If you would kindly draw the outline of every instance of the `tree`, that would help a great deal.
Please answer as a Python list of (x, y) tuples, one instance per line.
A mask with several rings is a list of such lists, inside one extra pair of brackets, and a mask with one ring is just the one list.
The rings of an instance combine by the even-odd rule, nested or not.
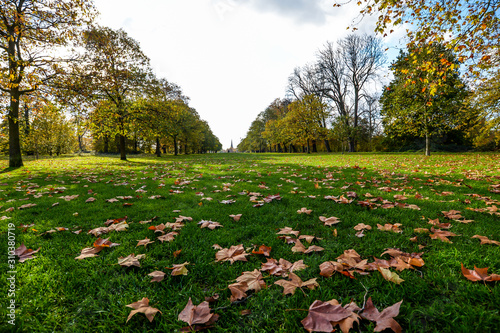
[(0, 90), (9, 96), (9, 107), (7, 113), (9, 128), (9, 167), (19, 167), (23, 165), (21, 153), (19, 126), (19, 106), (21, 96), (34, 92), (62, 72), (64, 59), (54, 54), (63, 54), (54, 52), (55, 48), (67, 46), (69, 41), (78, 34), (80, 27), (91, 22), (95, 14), (93, 0), (41, 0), (37, 1), (17, 0), (0, 0), (0, 49), (1, 53), (0, 72)]
[(317, 93), (331, 101), (335, 105), (338, 115), (345, 123), (345, 128), (351, 128), (349, 140), (349, 151), (353, 153), (356, 149), (356, 131), (359, 123), (360, 115), (360, 102), (363, 96), (363, 91), (371, 81), (378, 77), (378, 72), (386, 61), (385, 57), (380, 39), (373, 36), (352, 34), (343, 39), (339, 40), (336, 49), (332, 43), (327, 43), (323, 49), (319, 51), (317, 63), (318, 73)]
[(119, 135), (120, 155), (121, 160), (126, 160), (126, 138), (130, 130), (130, 126), (137, 115), (131, 107), (133, 98), (141, 95), (151, 81), (152, 77), (149, 65), (149, 59), (141, 50), (138, 42), (131, 38), (121, 29), (116, 31), (106, 27), (95, 27), (85, 32), (84, 40), (86, 52), (87, 65), (85, 78), (88, 80), (85, 86), (93, 89), (88, 93), (98, 100), (107, 99), (115, 107), (103, 109), (110, 112), (104, 116), (114, 121), (111, 128), (112, 134)]
[[(401, 52), (397, 59), (391, 66), (394, 77), (393, 81), (385, 89), (380, 100), (385, 131), (394, 136), (408, 134), (425, 137), (425, 155), (430, 156), (430, 141), (432, 135), (468, 126), (477, 114), (466, 105), (466, 101), (470, 93), (460, 79), (458, 62), (455, 56), (441, 44), (426, 46), (426, 51), (421, 53), (416, 62), (410, 57), (411, 51)], [(440, 83), (429, 88), (429, 82), (443, 79), (442, 74), (425, 70), (421, 65), (439, 67), (436, 63), (441, 63), (447, 72), (446, 81)], [(449, 66), (448, 63), (455, 64), (455, 66)], [(449, 68), (455, 68), (451, 73)]]
[[(394, 26), (409, 25), (408, 34), (408, 49), (413, 49), (416, 53), (420, 52), (414, 45), (438, 43), (455, 52), (459, 62), (468, 62), (468, 73), (476, 76), (480, 75), (479, 69), (494, 66), (491, 55), (496, 52), (500, 35), (500, 21), (498, 15), (500, 7), (500, 0), (451, 0), (447, 1), (437, 0), (411, 0), (405, 1), (383, 0), (359, 0), (358, 5), (363, 6), (361, 12), (363, 16), (367, 15), (378, 14), (376, 31), (386, 35), (394, 32)], [(334, 6), (341, 6), (339, 3)]]
[(26, 150), (33, 151), (37, 157), (40, 154), (47, 154), (51, 156), (54, 154), (58, 155), (73, 152), (76, 146), (75, 130), (70, 121), (66, 120), (62, 110), (50, 103), (44, 103), (33, 109), (33, 115), (30, 124), (30, 129), (28, 133), (24, 138), (24, 145)]

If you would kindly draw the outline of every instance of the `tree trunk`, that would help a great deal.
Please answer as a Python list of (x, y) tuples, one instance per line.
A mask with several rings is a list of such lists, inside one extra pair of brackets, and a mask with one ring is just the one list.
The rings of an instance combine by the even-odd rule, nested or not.
[(312, 151), (313, 153), (317, 153), (317, 147), (316, 140), (312, 140)]
[(18, 167), (22, 167), (23, 165), (20, 142), (19, 121), (19, 99), (20, 95), (16, 92), (12, 92), (11, 95), (10, 108), (8, 116), (9, 132), (9, 167), (17, 168)]
[(329, 141), (328, 139), (324, 139), (324, 144), (327, 152), (330, 153), (331, 151), (330, 144), (329, 146)]
[(174, 155), (177, 156), (178, 154), (177, 138), (177, 136), (173, 136), (174, 151)]
[(109, 138), (106, 134), (103, 138), (104, 142), (104, 147), (103, 151), (104, 153), (108, 153), (109, 151)]
[(138, 142), (137, 137), (134, 137), (134, 153), (138, 153)]
[(160, 141), (159, 137), (157, 135), (156, 140), (156, 155), (157, 157), (161, 157)]
[(184, 145), (184, 154), (187, 155), (188, 153), (188, 146), (186, 142)]
[(310, 141), (311, 140), (307, 139), (307, 154), (310, 154)]
[(355, 144), (356, 146), (355, 140), (354, 138), (350, 138), (348, 139), (349, 143), (349, 150), (347, 151), (351, 152), (355, 152), (356, 151)]
[(168, 153), (167, 152), (166, 149), (166, 145), (162, 145), (161, 149), (162, 149), (164, 154)]
[(430, 146), (430, 137), (429, 133), (426, 133), (425, 142), (425, 156), (429, 156), (431, 155)]
[(120, 155), (120, 159), (123, 160), (127, 160), (126, 155), (126, 140), (125, 136), (120, 134), (119, 137)]

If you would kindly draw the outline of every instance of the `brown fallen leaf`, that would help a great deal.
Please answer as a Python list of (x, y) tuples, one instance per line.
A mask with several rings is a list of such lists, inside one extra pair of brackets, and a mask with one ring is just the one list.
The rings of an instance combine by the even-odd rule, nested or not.
[(488, 239), (488, 237), (479, 235), (475, 235), (471, 237), (474, 238), (480, 239), (481, 243), (479, 244), (488, 244), (499, 245), (500, 247), (500, 242), (498, 241)]
[(238, 222), (240, 219), (242, 215), (243, 214), (237, 214), (235, 215), (228, 215), (232, 218), (233, 218), (234, 221)]
[[(191, 298), (189, 298), (188, 302), (184, 309), (180, 312), (177, 319), (186, 322), (189, 326), (189, 330), (198, 330), (208, 328), (217, 321), (219, 316), (216, 314), (211, 314), (210, 312), (209, 303), (205, 301), (201, 303), (197, 306), (193, 305)], [(198, 325), (203, 327), (197, 327)]]
[(438, 239), (444, 242), (451, 243), (453, 243), (446, 237), (460, 236), (451, 232), (438, 229), (433, 229), (435, 228), (431, 227), (431, 232), (434, 232), (429, 235), (431, 239)]
[(231, 293), (230, 299), (231, 303), (236, 301), (247, 297), (247, 294), (244, 292), (248, 289), (246, 283), (242, 283), (238, 282), (236, 283), (230, 284), (228, 287)]
[(96, 201), (96, 198), (94, 197), (90, 197), (84, 202), (88, 203)]
[(254, 271), (247, 271), (243, 272), (241, 276), (240, 276), (235, 280), (239, 283), (243, 283), (246, 284), (246, 289), (243, 291), (253, 290), (256, 292), (260, 291), (261, 289), (266, 287), (266, 285), (259, 270), (255, 269)]
[(80, 260), (87, 258), (96, 257), (99, 252), (105, 247), (91, 247), (82, 249), (81, 253), (79, 256), (75, 257), (75, 259)]
[(494, 274), (488, 275), (487, 271), (489, 267), (482, 268), (478, 268), (474, 265), (474, 270), (470, 270), (464, 267), (462, 263), (461, 262), (461, 267), (462, 273), (467, 279), (474, 282), (478, 281), (489, 282), (496, 281), (500, 281), (500, 275), (496, 274)]
[(275, 284), (282, 286), (284, 288), (283, 293), (285, 295), (290, 294), (294, 295), (296, 288), (301, 288), (306, 287), (312, 290), (319, 286), (319, 285), (316, 281), (317, 278), (315, 278), (308, 280), (304, 282), (295, 274), (293, 273), (289, 273), (289, 279), (291, 280), (280, 280), (275, 282)]
[(160, 282), (164, 279), (165, 273), (161, 271), (155, 271), (147, 275), (153, 277), (153, 279), (149, 282)]
[(311, 235), (300, 235), (298, 239), (300, 239), (298, 240), (304, 239), (310, 244), (315, 239), (320, 240), (323, 238), (319, 238)]
[(133, 254), (128, 255), (130, 256), (124, 257), (119, 257), (118, 260), (118, 264), (121, 266), (127, 266), (125, 267), (135, 266), (140, 267), (140, 264), (139, 259), (141, 259), (145, 257), (145, 255), (143, 254), (136, 256)]
[(289, 227), (284, 227), (286, 228), (281, 228), (279, 232), (276, 234), (287, 235), (291, 234), (296, 236), (297, 238), (300, 233), (299, 231), (296, 231)]
[(392, 318), (396, 317), (399, 313), (399, 311), (402, 301), (396, 303), (391, 306), (386, 308), (380, 313), (376, 307), (373, 304), (371, 297), (370, 296), (365, 305), (364, 310), (359, 314), (364, 318), (376, 322), (375, 332), (380, 332), (388, 328), (392, 329), (395, 333), (401, 333), (402, 329), (400, 325)]
[(399, 223), (391, 224), (387, 223), (383, 226), (377, 223), (377, 227), (379, 230), (386, 231), (391, 231), (397, 233), (402, 233), (402, 230), (398, 228), (403, 225)]
[(185, 262), (182, 264), (174, 264), (172, 268), (167, 267), (165, 268), (170, 269), (172, 270), (171, 275), (174, 276), (183, 275), (187, 275), (188, 273), (188, 269), (185, 267), (190, 264), (189, 262)]
[(146, 238), (142, 240), (138, 240), (138, 245), (137, 243), (136, 247), (143, 245), (145, 247), (149, 244), (154, 243), (154, 241), (152, 241), (148, 238), (146, 236)]
[(335, 330), (332, 323), (337, 323), (351, 316), (352, 311), (345, 309), (340, 305), (333, 305), (328, 302), (323, 302), (319, 300), (315, 300), (310, 306), (308, 316), (301, 321), (304, 328), (309, 332), (332, 332)]
[(213, 230), (218, 227), (224, 227), (219, 222), (209, 221), (203, 220), (199, 222), (198, 225), (200, 225), (200, 228), (208, 228), (211, 230)]
[(20, 244), (22, 245), (20, 246), (14, 250), (14, 255), (18, 256), (19, 258), (19, 262), (23, 262), (26, 260), (32, 259), (37, 258), (32, 256), (32, 255), (38, 252), (41, 248), (36, 249), (38, 250), (27, 249), (25, 245), (24, 244)]
[(158, 237), (156, 238), (163, 243), (165, 241), (170, 242), (174, 240), (175, 236), (179, 235), (178, 234), (178, 233), (174, 231)]
[(267, 257), (271, 256), (270, 255), (271, 249), (272, 248), (265, 245), (261, 245), (257, 251), (256, 250), (252, 250), (252, 254), (261, 254)]
[(217, 262), (222, 261), (230, 261), (231, 264), (235, 262), (236, 261), (247, 261), (246, 256), (250, 255), (251, 254), (245, 252), (245, 249), (244, 249), (242, 244), (240, 244), (236, 246), (231, 246), (229, 249), (225, 248), (221, 250), (216, 253), (216, 260)]
[(281, 258), (277, 261), (277, 259), (267, 258), (267, 262), (262, 264), (260, 271), (268, 271), (270, 275), (287, 277), (289, 273), (295, 271), (304, 269), (308, 267), (308, 266), (304, 264), (302, 260), (297, 261), (293, 264), (286, 260)]
[(324, 250), (324, 248), (314, 245), (309, 246), (306, 250), (305, 246), (299, 241), (301, 240), (297, 240), (295, 244), (292, 248), (292, 252), (300, 252), (306, 254), (313, 252), (319, 252)]
[(377, 269), (385, 280), (399, 284), (402, 282), (404, 282), (404, 280), (399, 277), (396, 273), (391, 271), (387, 268), (383, 268), (379, 266), (378, 265)]
[(308, 209), (304, 207), (297, 211), (298, 214), (305, 214), (310, 215), (312, 212), (312, 210), (308, 210)]
[(175, 251), (173, 253), (174, 258), (177, 258), (180, 254), (182, 251), (182, 249)]
[(135, 310), (131, 311), (128, 317), (126, 322), (128, 322), (131, 318), (131, 317), (137, 313), (144, 313), (149, 321), (152, 322), (157, 312), (158, 312), (162, 313), (156, 308), (149, 306), (149, 299), (147, 298), (143, 298), (142, 300), (126, 305), (126, 306), (134, 309)]
[[(360, 319), (359, 315), (354, 312), (358, 312), (362, 309), (358, 307), (356, 303), (352, 302), (342, 307), (345, 309), (349, 311), (350, 311), (350, 316), (340, 321), (332, 322), (332, 326), (340, 325), (339, 326), (341, 329), (342, 333), (348, 333), (353, 326), (354, 322), (358, 323), (359, 326), (359, 319)], [(337, 300), (334, 299), (327, 302), (334, 306), (341, 305)]]

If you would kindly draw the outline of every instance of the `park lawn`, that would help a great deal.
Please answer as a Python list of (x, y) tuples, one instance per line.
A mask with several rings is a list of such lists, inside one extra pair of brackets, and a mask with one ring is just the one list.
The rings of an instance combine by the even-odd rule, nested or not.
[[(8, 284), (0, 283), (0, 332), (175, 332), (188, 325), (177, 318), (190, 299), (196, 305), (217, 293), (220, 298), (209, 305), (220, 317), (210, 330), (214, 332), (306, 332), (301, 323), (314, 300), (328, 301), (334, 299), (345, 305), (352, 301), (362, 308), (369, 296), (380, 311), (402, 300), (399, 313), (395, 318), (405, 332), (500, 332), (500, 282), (471, 282), (462, 275), (461, 263), (468, 269), (489, 267), (488, 274), (500, 274), (500, 245), (484, 244), (471, 236), (480, 235), (500, 242), (499, 191), (494, 185), (500, 184), (500, 154), (438, 154), (428, 157), (417, 154), (227, 154), (153, 157), (129, 156), (129, 161), (121, 161), (116, 157), (67, 157), (25, 161), (25, 167), (13, 170), (5, 169), (0, 175), (0, 216), (9, 217), (0, 221), (0, 248), (3, 258), (7, 257), (8, 223), (15, 223), (16, 245), (39, 251), (33, 259), (16, 264), (15, 327), (7, 323)], [(261, 245), (271, 246), (270, 258), (304, 262), (308, 268), (294, 272), (304, 281), (315, 278), (319, 286), (312, 290), (305, 288), (283, 296), (283, 287), (273, 283), (284, 278), (261, 272), (267, 287), (257, 292), (249, 291), (247, 298), (231, 304), (229, 287), (243, 272), (258, 270), (267, 258), (260, 254), (249, 254), (246, 261), (216, 262), (215, 243), (224, 248), (241, 244), (249, 252)], [(353, 249), (370, 264), (376, 258), (389, 260), (391, 256), (382, 253), (390, 247), (409, 253), (422, 253), (423, 266), (399, 271), (389, 268), (405, 281), (398, 284), (385, 280), (379, 271), (369, 271), (368, 276), (353, 272), (354, 280), (339, 272), (327, 277), (320, 275), (319, 264), (335, 260), (347, 250)], [(103, 249), (96, 257), (76, 260), (83, 248), (91, 247), (97, 239), (89, 230), (105, 226), (104, 221), (126, 217), (128, 226), (125, 231), (113, 231), (100, 236), (120, 245)], [(308, 253), (292, 252), (293, 244), (288, 244), (276, 234), (285, 226), (317, 238), (310, 244), (322, 247), (324, 251)], [(189, 217), (172, 242), (160, 242), (150, 226), (174, 222), (179, 215)], [(431, 238), (428, 233), (416, 233), (413, 229), (434, 227), (427, 222), (451, 223), (449, 242)], [(125, 306), (145, 298), (159, 311), (151, 322), (140, 312), (127, 321), (131, 308)], [(145, 253), (139, 267), (118, 266), (118, 258)], [(361, 318), (350, 331), (373, 332), (376, 323)], [(249, 192), (259, 192), (258, 202), (270, 194), (282, 197), (254, 208)], [(171, 276), (169, 268), (189, 261), (187, 275)], [(202, 220), (218, 221), (224, 227), (211, 230), (197, 225)], [(376, 225), (400, 223), (401, 232), (381, 231)], [(359, 223), (370, 225), (363, 238), (357, 237), (354, 227)], [(341, 223), (325, 227), (319, 216), (337, 217)], [(163, 282), (152, 282), (148, 274), (154, 271), (166, 272)], [(7, 260), (0, 260), (1, 281), (9, 278)], [(459, 211), (463, 218), (448, 219), (443, 212)], [(353, 199), (351, 203), (338, 203), (325, 197)], [(146, 237), (155, 242), (144, 247), (135, 245)], [(308, 215), (296, 213), (303, 207), (313, 211)], [(230, 214), (243, 214), (237, 223)], [(119, 196), (133, 198), (105, 201)], [(28, 203), (36, 206), (18, 209)], [(91, 196), (97, 200), (86, 203)]]

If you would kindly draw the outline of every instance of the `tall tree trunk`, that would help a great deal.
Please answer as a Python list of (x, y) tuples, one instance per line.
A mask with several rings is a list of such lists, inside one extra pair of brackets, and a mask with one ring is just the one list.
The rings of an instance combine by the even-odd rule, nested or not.
[(289, 152), (287, 150), (286, 144), (283, 144), (283, 149), (284, 153), (285, 153)]
[(120, 134), (119, 137), (120, 155), (120, 159), (123, 160), (127, 160), (126, 155), (126, 138), (125, 136)]
[(26, 137), (28, 137), (30, 133), (30, 129), (29, 114), (29, 110), (28, 105), (29, 104), (25, 103), (24, 111), (25, 129), (25, 133)]
[(188, 146), (186, 142), (184, 145), (184, 154), (187, 155), (188, 153)]
[(327, 152), (330, 153), (331, 151), (330, 144), (329, 146), (329, 141), (328, 139), (324, 139), (324, 144)]
[(311, 140), (307, 139), (307, 154), (310, 154), (310, 141)]
[(104, 141), (104, 147), (103, 151), (104, 153), (108, 153), (109, 151), (109, 139), (108, 135), (104, 135), (103, 139)]
[(356, 150), (355, 146), (356, 146), (355, 140), (354, 137), (352, 137), (348, 139), (349, 143), (349, 150), (347, 151), (351, 152), (355, 152)]
[(15, 168), (24, 166), (23, 165), (20, 142), (19, 121), (19, 101), (20, 95), (14, 90), (11, 94), (10, 108), (8, 116), (9, 132), (9, 167), (13, 167)]
[(312, 140), (312, 152), (315, 153), (317, 152), (317, 147), (316, 140)]
[(138, 143), (137, 136), (134, 136), (134, 153), (138, 153)]
[(162, 145), (161, 148), (162, 149), (164, 154), (168, 153), (167, 152), (166, 149), (166, 145)]
[(156, 155), (157, 157), (161, 157), (160, 141), (160, 139), (157, 135), (156, 140)]
[(430, 146), (430, 136), (428, 132), (426, 133), (425, 142), (425, 156), (429, 156), (431, 155)]
[(177, 136), (173, 136), (174, 151), (174, 155), (177, 156), (178, 154), (177, 138)]

